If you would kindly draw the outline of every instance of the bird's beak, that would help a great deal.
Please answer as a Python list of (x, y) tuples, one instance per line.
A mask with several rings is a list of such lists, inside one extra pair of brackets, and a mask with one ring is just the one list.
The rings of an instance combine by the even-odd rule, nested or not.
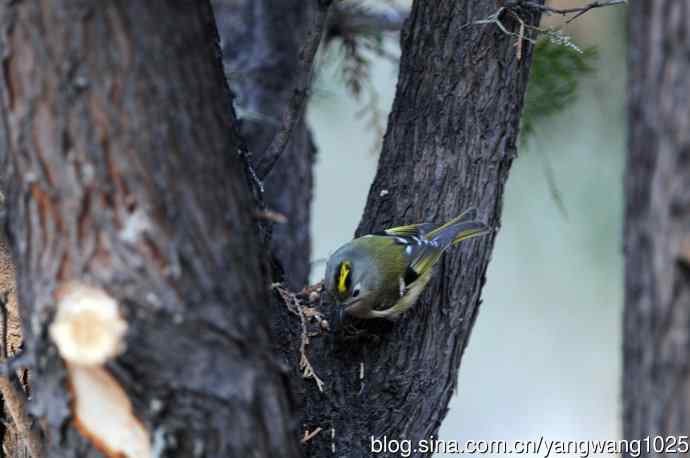
[(337, 306), (337, 316), (339, 321), (343, 321), (345, 314), (351, 315), (353, 308), (355, 308), (360, 304), (361, 298), (360, 298), (340, 303), (336, 302)]

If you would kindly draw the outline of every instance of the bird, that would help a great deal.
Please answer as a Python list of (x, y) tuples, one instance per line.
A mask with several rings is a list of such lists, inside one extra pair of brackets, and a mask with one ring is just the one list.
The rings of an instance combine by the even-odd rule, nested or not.
[(395, 320), (412, 307), (431, 278), (434, 266), (449, 247), (465, 240), (492, 232), (491, 228), (477, 218), (477, 208), (470, 208), (437, 228), (431, 222), (395, 227), (356, 238), (338, 248), (327, 261), (324, 282), (324, 288), (340, 307), (340, 311), (359, 319), (381, 318)]

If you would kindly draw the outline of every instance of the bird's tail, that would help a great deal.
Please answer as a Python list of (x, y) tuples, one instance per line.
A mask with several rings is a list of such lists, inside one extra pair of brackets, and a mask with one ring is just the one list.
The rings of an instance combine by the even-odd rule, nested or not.
[(491, 232), (491, 228), (483, 222), (477, 219), (477, 208), (470, 208), (441, 226), (429, 232), (426, 236), (427, 239), (435, 242), (444, 249), (452, 244), (456, 244), (464, 240)]

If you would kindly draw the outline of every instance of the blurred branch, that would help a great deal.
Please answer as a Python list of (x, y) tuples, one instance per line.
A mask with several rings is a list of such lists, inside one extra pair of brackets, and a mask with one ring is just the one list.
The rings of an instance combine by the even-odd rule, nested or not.
[(540, 154), (543, 169), (550, 195), (564, 217), (568, 217), (565, 205), (554, 170), (546, 153), (536, 142), (539, 138), (539, 128), (546, 120), (563, 111), (575, 101), (579, 80), (594, 71), (596, 59), (598, 55), (595, 48), (590, 47), (580, 51), (568, 46), (564, 46), (545, 37), (537, 42), (534, 51), (529, 83), (522, 113), (520, 139), (522, 147), (526, 147), (530, 141), (535, 141), (530, 150)]
[(535, 47), (527, 93), (521, 119), (521, 140), (524, 144), (527, 139), (535, 133), (535, 129), (546, 119), (564, 110), (575, 100), (578, 82), (581, 78), (593, 72), (598, 54), (595, 48), (589, 47), (581, 51), (553, 42), (547, 37), (538, 41)]
[[(293, 94), (283, 118), (280, 129), (267, 149), (263, 159), (257, 168), (258, 177), (263, 180), (271, 171), (287, 146), (293, 131), (303, 114), (308, 97), (313, 73), (314, 61), (322, 37), (328, 42), (335, 38), (341, 38), (344, 43), (354, 43), (354, 37), (369, 38), (379, 36), (385, 32), (397, 32), (402, 28), (408, 12), (401, 8), (393, 7), (386, 10), (370, 9), (358, 3), (337, 2), (329, 15), (329, 9), (334, 0), (322, 0), (317, 2), (317, 8), (311, 29), (307, 35), (305, 44), (300, 54), (300, 61), (297, 81)], [(373, 47), (369, 44), (370, 49), (381, 55), (385, 54), (382, 44)]]
[(315, 6), (313, 22), (307, 33), (304, 46), (301, 51), (296, 83), (293, 94), (284, 113), (281, 127), (267, 149), (263, 159), (257, 168), (258, 176), (262, 180), (268, 175), (286, 148), (296, 126), (302, 117), (308, 96), (309, 89), (311, 84), (315, 57), (328, 20), (328, 16), (333, 0), (314, 0)]
[(356, 115), (360, 118), (368, 115), (367, 124), (375, 130), (377, 139), (372, 147), (372, 151), (378, 151), (381, 139), (385, 132), (385, 115), (379, 106), (379, 97), (370, 75), (371, 55), (389, 60), (397, 67), (399, 60), (399, 56), (387, 49), (385, 37), (386, 33), (396, 33), (401, 30), (409, 13), (407, 9), (398, 5), (392, 1), (386, 1), (387, 7), (378, 6), (374, 8), (367, 6), (361, 1), (354, 1), (337, 3), (333, 9), (325, 36), (325, 46), (330, 46), (334, 43), (339, 43), (344, 53), (342, 64), (342, 76), (347, 89), (356, 99), (365, 98), (363, 107)]
[(398, 8), (391, 8), (386, 10), (372, 9), (356, 3), (340, 3), (336, 5), (329, 21), (329, 27), (327, 33), (327, 37), (348, 36), (359, 34), (377, 34), (383, 32), (397, 32), (401, 29), (408, 14), (408, 11)]
[(538, 3), (533, 1), (521, 0), (515, 0), (511, 1), (505, 1), (503, 6), (507, 7), (520, 6), (535, 9), (550, 14), (559, 14), (563, 16), (573, 14), (575, 15), (566, 21), (566, 24), (571, 22), (591, 10), (597, 8), (627, 4), (627, 0), (619, 0), (595, 1), (581, 7), (571, 8), (556, 8)]

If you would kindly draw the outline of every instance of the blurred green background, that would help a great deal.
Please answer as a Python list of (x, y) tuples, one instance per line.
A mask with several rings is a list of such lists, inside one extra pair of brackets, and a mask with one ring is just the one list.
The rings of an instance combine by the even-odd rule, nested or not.
[[(540, 123), (513, 165), (505, 196), (503, 219), (482, 295), (484, 301), (462, 363), (458, 388), (438, 438), (450, 440), (485, 439), (525, 440), (534, 439), (618, 439), (620, 435), (620, 396), (622, 293), (622, 181), (625, 139), (625, 7), (595, 9), (563, 29), (580, 47), (595, 46), (599, 53), (594, 72), (580, 80), (576, 99), (565, 111)], [(380, 135), (368, 115), (358, 116), (365, 102), (355, 100), (343, 85), (336, 49), (322, 57), (322, 66), (307, 115), (319, 150), (313, 208), (313, 281), (321, 279), (326, 257), (340, 245), (350, 239), (360, 218), (376, 166)], [(373, 58), (372, 76), (384, 125), (394, 94), (398, 68), (387, 59)], [(566, 212), (560, 211), (546, 177), (551, 173)], [(397, 36), (385, 45), (397, 54)], [(560, 1), (557, 6), (577, 6), (586, 2)], [(548, 24), (563, 24), (561, 17), (546, 18)]]

